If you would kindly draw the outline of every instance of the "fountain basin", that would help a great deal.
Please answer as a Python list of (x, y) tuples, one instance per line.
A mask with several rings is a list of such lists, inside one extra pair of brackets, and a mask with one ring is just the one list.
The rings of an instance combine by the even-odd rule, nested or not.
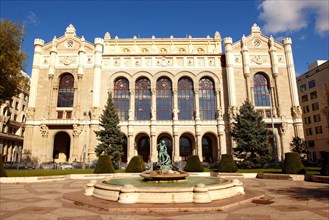
[[(114, 201), (124, 204), (145, 203), (208, 203), (215, 200), (223, 199), (239, 195), (244, 194), (244, 189), (241, 182), (236, 179), (231, 180), (215, 177), (189, 177), (187, 182), (179, 183), (181, 182), (164, 185), (161, 183), (152, 183), (154, 186), (147, 185), (143, 186), (143, 179), (139, 177), (136, 177), (136, 181), (140, 180), (142, 184), (130, 184), (128, 180), (121, 183), (111, 183), (111, 180), (94, 184), (92, 192), (88, 194), (105, 200)], [(192, 178), (197, 178), (197, 185), (189, 185), (188, 181)], [(125, 180), (124, 178), (120, 178), (120, 180)], [(149, 181), (145, 182), (149, 184)]]

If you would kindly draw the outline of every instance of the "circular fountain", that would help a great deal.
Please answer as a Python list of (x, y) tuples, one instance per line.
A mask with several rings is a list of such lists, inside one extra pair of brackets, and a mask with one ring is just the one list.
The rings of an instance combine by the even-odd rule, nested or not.
[(206, 176), (194, 176), (182, 171), (173, 171), (171, 165), (170, 157), (167, 153), (166, 143), (162, 142), (158, 146), (158, 169), (148, 171), (144, 172), (137, 177), (132, 174), (124, 177), (122, 174), (118, 174), (107, 180), (102, 181), (99, 183), (92, 182), (87, 184), (87, 188), (85, 191), (85, 195), (99, 198), (124, 204), (143, 203), (208, 203), (212, 201), (232, 197), (238, 195), (244, 194), (244, 189), (241, 182), (236, 179), (231, 180), (222, 178)]

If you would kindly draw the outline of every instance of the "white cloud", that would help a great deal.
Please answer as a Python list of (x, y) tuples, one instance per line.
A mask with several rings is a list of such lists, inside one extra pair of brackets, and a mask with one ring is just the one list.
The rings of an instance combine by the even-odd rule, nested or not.
[(26, 20), (26, 23), (30, 23), (36, 25), (38, 25), (40, 23), (39, 19), (35, 13), (31, 11), (30, 10)]
[(265, 0), (259, 5), (259, 9), (261, 12), (259, 16), (265, 23), (263, 30), (268, 33), (296, 32), (310, 25), (310, 16), (314, 14), (315, 20), (315, 32), (321, 35), (326, 34), (329, 30), (329, 0)]

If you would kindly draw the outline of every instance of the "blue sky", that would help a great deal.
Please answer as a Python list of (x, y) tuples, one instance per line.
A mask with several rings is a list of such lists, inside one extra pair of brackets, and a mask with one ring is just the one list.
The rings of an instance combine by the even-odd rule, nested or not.
[(329, 60), (329, 0), (239, 0), (224, 1), (218, 0), (194, 0), (190, 1), (178, 0), (147, 0), (143, 1), (133, 0), (111, 1), (61, 0), (29, 1), (1, 0), (1, 10), (0, 17), (15, 21), (19, 20), (25, 23), (26, 33), (22, 48), (28, 55), (26, 70), (29, 75), (31, 72), (34, 48), (33, 43), (35, 38), (40, 38), (48, 42), (55, 36), (59, 37), (63, 35), (67, 26), (72, 23), (76, 29), (78, 36), (84, 36), (88, 41), (93, 42), (95, 37), (103, 37), (106, 32), (110, 32), (111, 36), (118, 36), (122, 38), (131, 38), (135, 36), (143, 38), (150, 38), (153, 34), (158, 38), (166, 38), (172, 35), (176, 37), (185, 37), (189, 35), (193, 37), (205, 37), (209, 34), (212, 38), (215, 32), (219, 31), (222, 37), (232, 37), (234, 42), (240, 40), (243, 34), (249, 35), (251, 26), (256, 23), (260, 26), (264, 35), (271, 35), (280, 42), (285, 37), (291, 37), (293, 41), (293, 49), (296, 73), (299, 75), (307, 71), (307, 65), (316, 60)]

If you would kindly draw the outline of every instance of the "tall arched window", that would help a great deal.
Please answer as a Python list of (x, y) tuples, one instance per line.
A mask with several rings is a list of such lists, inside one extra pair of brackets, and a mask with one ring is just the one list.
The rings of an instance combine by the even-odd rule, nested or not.
[(178, 82), (178, 96), (179, 116), (179, 120), (193, 120), (194, 118), (194, 98), (193, 83), (190, 79), (186, 78), (181, 78)]
[(156, 101), (157, 120), (172, 120), (172, 85), (171, 81), (167, 78), (161, 78), (157, 81), (156, 90), (157, 88), (156, 95), (157, 98)]
[(150, 120), (151, 97), (150, 82), (147, 78), (141, 78), (136, 81), (135, 92), (135, 110), (136, 120)]
[(58, 102), (57, 107), (73, 107), (74, 91), (74, 76), (68, 73), (64, 73), (66, 74), (61, 75), (59, 83), (58, 98)]
[(182, 160), (185, 160), (186, 161), (188, 156), (191, 155), (192, 155), (192, 144), (190, 139), (186, 137), (181, 137), (180, 140), (179, 144), (180, 148), (180, 158), (181, 156)]
[(199, 82), (199, 96), (200, 114), (201, 120), (215, 120), (216, 118), (216, 113), (215, 108), (216, 100), (214, 88), (214, 84), (212, 80), (208, 78), (202, 78)]
[(263, 74), (257, 73), (256, 73), (253, 78), (254, 80), (254, 96), (255, 106), (270, 106), (270, 97), (268, 87), (268, 82), (266, 78)]
[(124, 121), (128, 120), (129, 102), (130, 97), (129, 90), (129, 82), (128, 80), (124, 78), (119, 78), (121, 79), (117, 79), (114, 84), (114, 98), (113, 96), (114, 101), (115, 109), (119, 117), (120, 121)]

